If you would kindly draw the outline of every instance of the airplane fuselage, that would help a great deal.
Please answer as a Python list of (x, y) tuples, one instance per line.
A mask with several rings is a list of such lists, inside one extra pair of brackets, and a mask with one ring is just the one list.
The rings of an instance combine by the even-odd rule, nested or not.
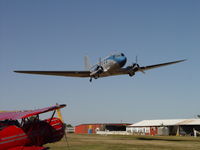
[(97, 64), (91, 67), (90, 72), (91, 72), (91, 76), (95, 78), (101, 77), (103, 75), (108, 74), (108, 75), (112, 73), (112, 72), (121, 68), (126, 64), (127, 59), (123, 53), (118, 53), (120, 54), (114, 54), (109, 56), (105, 58)]

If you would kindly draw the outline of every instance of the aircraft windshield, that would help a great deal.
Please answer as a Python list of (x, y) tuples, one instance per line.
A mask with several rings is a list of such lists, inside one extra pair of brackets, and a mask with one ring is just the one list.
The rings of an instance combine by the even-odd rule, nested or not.
[(117, 57), (126, 56), (122, 53), (114, 55), (114, 57)]

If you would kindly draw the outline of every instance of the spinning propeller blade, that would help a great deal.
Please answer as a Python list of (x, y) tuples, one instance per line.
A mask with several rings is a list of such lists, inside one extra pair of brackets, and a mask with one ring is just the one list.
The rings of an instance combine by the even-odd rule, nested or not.
[(99, 66), (102, 66), (101, 62), (102, 64), (101, 60), (101, 57), (99, 57)]
[(132, 63), (132, 68), (135, 68), (133, 67), (138, 68), (136, 69), (144, 74), (146, 73), (143, 71), (138, 63), (138, 56), (136, 56), (135, 61), (135, 63)]
[(138, 62), (138, 57), (136, 55), (136, 64), (138, 68), (138, 70), (144, 74), (146, 73), (141, 69), (141, 68), (137, 62)]
[[(62, 121), (63, 124), (65, 124), (63, 119), (62, 116), (60, 109), (58, 109), (56, 110), (58, 118)], [(65, 140), (67, 144), (68, 149), (70, 150), (70, 149), (67, 137), (66, 132), (66, 131), (65, 129), (64, 134)], [(58, 103), (55, 104), (58, 105)], [(64, 128), (66, 129), (66, 127)]]

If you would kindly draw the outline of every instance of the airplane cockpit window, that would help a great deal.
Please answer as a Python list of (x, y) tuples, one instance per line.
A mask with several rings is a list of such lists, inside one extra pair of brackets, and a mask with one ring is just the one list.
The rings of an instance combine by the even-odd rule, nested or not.
[(116, 54), (115, 57), (120, 57), (121, 55), (120, 54)]
[(117, 57), (126, 56), (122, 53), (114, 55), (114, 57)]

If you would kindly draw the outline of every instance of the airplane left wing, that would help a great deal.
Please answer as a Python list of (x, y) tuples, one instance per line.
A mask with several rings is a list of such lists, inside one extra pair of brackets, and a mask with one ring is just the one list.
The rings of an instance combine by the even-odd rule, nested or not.
[(130, 74), (128, 75), (132, 74), (131, 76), (135, 74), (136, 72), (140, 72), (139, 71), (144, 73), (144, 71), (157, 68), (173, 64), (179, 63), (187, 60), (186, 59), (182, 60), (175, 61), (164, 63), (158, 64), (147, 66), (143, 66), (141, 67), (137, 64), (134, 65), (136, 66), (129, 66), (125, 68), (121, 68), (112, 72), (108, 74), (105, 74), (107, 73), (101, 75), (102, 77), (109, 76), (119, 75)]
[(49, 75), (62, 76), (77, 77), (90, 77), (90, 71), (15, 71), (13, 72), (19, 73), (34, 74), (45, 75)]
[(178, 63), (185, 61), (187, 60), (185, 59), (183, 60), (181, 60), (170, 62), (159, 64), (147, 66), (141, 67), (138, 69), (143, 71), (152, 69), (165, 66)]

